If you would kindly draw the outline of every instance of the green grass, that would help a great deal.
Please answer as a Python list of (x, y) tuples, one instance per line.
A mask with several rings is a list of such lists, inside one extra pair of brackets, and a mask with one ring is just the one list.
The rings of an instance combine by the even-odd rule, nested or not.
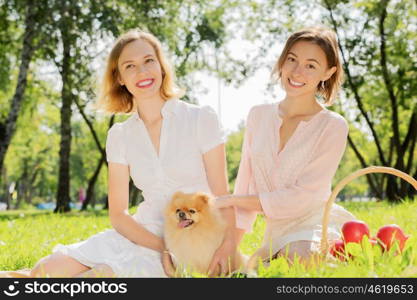
[[(393, 205), (384, 202), (374, 203), (345, 203), (341, 204), (358, 218), (366, 222), (371, 230), (371, 235), (375, 235), (380, 226), (394, 223), (400, 225), (410, 237), (402, 254), (397, 255), (392, 251), (388, 253), (382, 253), (379, 248), (351, 249), (357, 252), (354, 259), (346, 262), (335, 260), (328, 260), (309, 268), (297, 262), (290, 265), (285, 258), (274, 259), (269, 267), (260, 267), (259, 272), (259, 277), (417, 277), (417, 201), (409, 202)], [(13, 211), (0, 213), (0, 270), (15, 270), (25, 268), (30, 268), (41, 258), (51, 253), (52, 248), (58, 243), (67, 244), (78, 242), (83, 240), (94, 234), (111, 227), (106, 211), (96, 212), (75, 212), (61, 215), (45, 212), (32, 210), (30, 211)], [(265, 223), (262, 217), (258, 217), (253, 232), (245, 235), (240, 247), (242, 252), (249, 255), (253, 253), (261, 244), (265, 227)]]

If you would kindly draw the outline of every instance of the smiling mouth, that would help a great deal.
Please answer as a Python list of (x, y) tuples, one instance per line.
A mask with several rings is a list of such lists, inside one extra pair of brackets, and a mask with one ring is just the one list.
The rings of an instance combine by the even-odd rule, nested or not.
[(294, 81), (289, 78), (288, 77), (288, 81), (291, 87), (298, 88), (302, 87), (306, 84), (305, 83), (301, 83), (297, 82)]
[(155, 80), (153, 79), (145, 79), (147, 80), (142, 80), (136, 83), (136, 87), (141, 88), (148, 88), (153, 85), (153, 84)]
[(194, 221), (190, 219), (183, 219), (185, 220), (181, 220), (178, 224), (178, 227), (181, 228), (186, 228), (192, 225), (193, 223), (194, 225)]

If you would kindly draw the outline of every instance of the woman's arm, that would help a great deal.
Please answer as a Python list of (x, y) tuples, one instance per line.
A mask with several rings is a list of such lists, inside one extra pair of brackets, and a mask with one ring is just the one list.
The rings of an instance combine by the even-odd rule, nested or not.
[(133, 217), (128, 212), (129, 186), (129, 170), (127, 165), (116, 163), (109, 163), (109, 178), (108, 182), (109, 210), (110, 221), (115, 230), (134, 243), (141, 246), (149, 248), (156, 251), (161, 252), (164, 250), (164, 243), (162, 239), (149, 231), (135, 221)]
[[(203, 157), (205, 167), (208, 181), (210, 189), (215, 196), (223, 196), (229, 194), (229, 190), (227, 176), (226, 156), (225, 151), (225, 145), (221, 144), (204, 154)], [(222, 209), (222, 213), (227, 221), (227, 234), (232, 234), (235, 227), (234, 220), (234, 214), (232, 208), (225, 208), (227, 209)]]
[(225, 208), (234, 206), (235, 207), (243, 209), (249, 211), (254, 211), (260, 213), (264, 212), (263, 211), (262, 206), (259, 198), (258, 195), (229, 195), (221, 197), (220, 197), (216, 199), (216, 207), (219, 208)]
[[(227, 170), (225, 148), (225, 144), (221, 144), (203, 154), (203, 158), (210, 189), (215, 196), (221, 196), (229, 194), (227, 175)], [(220, 265), (221, 273), (228, 273), (229, 258), (234, 256), (237, 246), (235, 240), (235, 221), (233, 208), (229, 207), (221, 210), (221, 212), (227, 223), (226, 234), (222, 244), (214, 255), (208, 271), (212, 275), (216, 269), (217, 265)]]
[(169, 277), (173, 277), (175, 273), (171, 258), (165, 247), (163, 239), (145, 229), (142, 225), (138, 224), (128, 212), (129, 186), (129, 171), (128, 162), (126, 158), (126, 145), (123, 138), (124, 132), (122, 123), (115, 123), (109, 131), (106, 142), (106, 152), (109, 165), (108, 193), (109, 197), (109, 214), (111, 223), (115, 230), (131, 241), (136, 244), (156, 251), (161, 252), (161, 261), (165, 272)]
[[(249, 113), (246, 122), (246, 127), (243, 141), (238, 173), (235, 182), (234, 195), (245, 195), (249, 194), (249, 187), (252, 183), (253, 179), (253, 175), (251, 161), (252, 131), (256, 130), (256, 126), (259, 113), (259, 109), (254, 106)], [(246, 231), (250, 232), (252, 229), (252, 225), (256, 218), (256, 210), (248, 210), (236, 205), (234, 206), (236, 227), (235, 236), (237, 244), (239, 245)], [(222, 205), (222, 201), (217, 201), (218, 205)]]
[(279, 189), (254, 195), (223, 197), (217, 201), (217, 207), (226, 207), (233, 206), (243, 208), (250, 211), (263, 211), (267, 217), (280, 219), (287, 218), (295, 218), (303, 215), (309, 211), (323, 205), (323, 203), (329, 195), (332, 179), (336, 171), (345, 150), (348, 130), (347, 124), (341, 120), (335, 120), (328, 128), (309, 163), (304, 168), (298, 176), (297, 181), (292, 185), (285, 186)]

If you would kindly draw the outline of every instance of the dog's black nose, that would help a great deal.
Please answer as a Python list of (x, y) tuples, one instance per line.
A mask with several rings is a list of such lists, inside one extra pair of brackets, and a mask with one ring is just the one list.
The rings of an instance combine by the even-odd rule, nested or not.
[(181, 211), (180, 213), (179, 211), (179, 217), (182, 219), (184, 219), (186, 215), (185, 214), (185, 213)]

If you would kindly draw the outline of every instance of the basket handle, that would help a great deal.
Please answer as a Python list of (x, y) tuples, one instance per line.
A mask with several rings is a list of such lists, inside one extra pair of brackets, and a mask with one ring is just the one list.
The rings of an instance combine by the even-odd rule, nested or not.
[(327, 233), (330, 214), (331, 209), (336, 197), (343, 187), (356, 178), (363, 175), (371, 173), (383, 173), (395, 175), (403, 179), (408, 182), (417, 190), (417, 180), (405, 173), (394, 168), (386, 167), (375, 166), (371, 166), (357, 171), (349, 175), (340, 181), (336, 186), (330, 196), (326, 204), (323, 216), (322, 222), (322, 226), (321, 251), (322, 255), (327, 255), (329, 248), (328, 237)]

